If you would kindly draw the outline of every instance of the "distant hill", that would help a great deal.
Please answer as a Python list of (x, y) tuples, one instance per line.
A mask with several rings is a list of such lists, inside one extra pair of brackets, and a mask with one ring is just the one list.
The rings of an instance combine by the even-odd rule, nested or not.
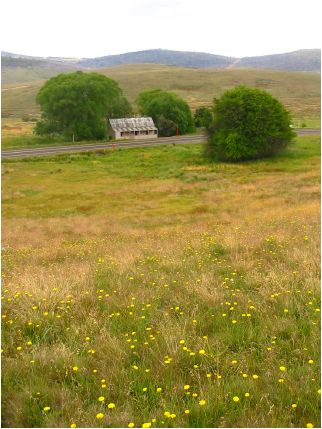
[(187, 52), (157, 49), (128, 53), (92, 58), (75, 59), (73, 58), (34, 57), (6, 52), (2, 52), (2, 70), (17, 68), (39, 69), (60, 71), (82, 69), (96, 69), (122, 65), (141, 64), (160, 64), (174, 66), (193, 68), (213, 68), (217, 69), (244, 68), (254, 68), (293, 71), (321, 72), (321, 49), (310, 49), (300, 50), (288, 53), (251, 57), (237, 58), (198, 52)]
[(118, 55), (113, 55), (89, 59), (84, 59), (80, 60), (79, 64), (84, 67), (91, 68), (96, 68), (132, 64), (142, 64), (146, 63), (170, 65), (185, 67), (200, 68), (226, 68), (234, 62), (236, 58), (197, 52), (187, 52), (167, 50), (159, 49), (155, 49), (122, 54)]

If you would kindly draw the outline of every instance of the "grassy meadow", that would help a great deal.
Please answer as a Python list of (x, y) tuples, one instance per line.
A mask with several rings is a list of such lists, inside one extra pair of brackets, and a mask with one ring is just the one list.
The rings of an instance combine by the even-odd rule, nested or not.
[(318, 136), (300, 137), (284, 153), (273, 159), (240, 164), (210, 163), (203, 158), (201, 145), (156, 147), (8, 161), (2, 162), (2, 427), (320, 427), (320, 295), (319, 291), (320, 207), (320, 144)]

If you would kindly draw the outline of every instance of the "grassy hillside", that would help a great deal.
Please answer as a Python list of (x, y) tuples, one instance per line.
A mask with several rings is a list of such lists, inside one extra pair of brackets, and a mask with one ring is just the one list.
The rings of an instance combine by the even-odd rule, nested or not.
[(78, 155), (20, 161), (4, 161), (2, 169), (3, 285), (2, 427), (280, 427), (318, 427), (320, 420), (320, 332), (319, 252), (320, 244), (320, 176), (319, 137), (300, 137), (290, 149), (275, 159), (241, 164), (208, 163), (201, 157), (201, 146), (179, 146), (112, 151), (102, 154)]
[(75, 63), (67, 61), (56, 61), (52, 59), (29, 57), (14, 57), (8, 56), (1, 54), (1, 74), (2, 84), (17, 84), (25, 82), (29, 82), (43, 79), (47, 79), (61, 72), (66, 72), (77, 69)]
[(5, 87), (8, 85), (12, 85), (13, 87), (26, 84), (26, 83), (35, 82), (47, 79), (56, 75), (61, 72), (67, 72), (71, 69), (67, 70), (65, 69), (67, 68), (59, 69), (51, 67), (38, 67), (34, 66), (29, 68), (21, 67), (13, 67), (5, 69), (2, 69), (1, 78), (2, 76), (2, 83)]
[[(294, 116), (296, 126), (301, 126), (303, 122), (308, 126), (319, 126), (320, 110), (320, 75), (313, 73), (258, 70), (217, 70), (191, 69), (158, 65), (135, 65), (103, 69), (97, 71), (118, 81), (126, 96), (133, 102), (141, 90), (157, 87), (176, 92), (188, 101), (192, 109), (202, 105), (209, 105), (214, 97), (218, 97), (227, 89), (241, 84), (266, 89), (283, 102), (291, 111)], [(20, 118), (28, 114), (35, 115), (40, 112), (35, 102), (35, 96), (44, 81), (35, 81), (33, 82), (5, 84), (2, 89), (2, 116)]]

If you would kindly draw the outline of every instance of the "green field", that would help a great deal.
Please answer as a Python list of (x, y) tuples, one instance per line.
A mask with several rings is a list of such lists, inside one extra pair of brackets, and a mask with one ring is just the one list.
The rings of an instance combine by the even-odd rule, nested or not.
[[(147, 65), (138, 65), (114, 67), (98, 70), (98, 71), (116, 80), (128, 98), (133, 103), (139, 93), (143, 90), (157, 87), (166, 90), (174, 91), (185, 99), (194, 111), (198, 107), (211, 104), (213, 98), (219, 96), (227, 89), (242, 84), (267, 90), (281, 101), (291, 112), (294, 118), (294, 126), (320, 127), (320, 75), (316, 73), (275, 71), (267, 70), (227, 69), (223, 70), (203, 69), (193, 69), (149, 64)], [(39, 115), (39, 108), (36, 104), (35, 99), (37, 93), (47, 75), (43, 75), (38, 70), (39, 76), (43, 78), (35, 81), (37, 74), (25, 70), (25, 81), (21, 70), (15, 70), (13, 76), (9, 80), (4, 71), (2, 91), (2, 117), (20, 119), (25, 116), (32, 115)]]
[(240, 164), (210, 163), (203, 158), (201, 145), (171, 146), (110, 151), (103, 153), (7, 161), (2, 164), (2, 287), (2, 427), (277, 427), (320, 427), (320, 293), (319, 289), (320, 209), (320, 144), (318, 136), (298, 137), (290, 148), (273, 159)]

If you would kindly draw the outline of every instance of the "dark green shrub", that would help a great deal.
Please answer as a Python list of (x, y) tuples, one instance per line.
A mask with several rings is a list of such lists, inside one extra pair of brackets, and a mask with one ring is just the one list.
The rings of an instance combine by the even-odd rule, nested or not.
[(158, 135), (162, 137), (167, 137), (176, 135), (177, 127), (175, 123), (169, 119), (165, 118), (163, 115), (159, 115), (161, 116), (158, 116), (155, 124), (158, 129)]
[(287, 146), (291, 141), (295, 134), (291, 127), (291, 118), (289, 113), (281, 103), (266, 91), (239, 86), (234, 89), (226, 91), (219, 100), (214, 100), (213, 110), (214, 118), (209, 130), (209, 135), (208, 142), (206, 146), (206, 153), (210, 158), (228, 161), (235, 161), (260, 158), (272, 156)]
[(195, 126), (198, 127), (204, 127), (208, 129), (212, 122), (213, 118), (212, 111), (210, 108), (206, 107), (201, 107), (195, 110), (194, 118)]

